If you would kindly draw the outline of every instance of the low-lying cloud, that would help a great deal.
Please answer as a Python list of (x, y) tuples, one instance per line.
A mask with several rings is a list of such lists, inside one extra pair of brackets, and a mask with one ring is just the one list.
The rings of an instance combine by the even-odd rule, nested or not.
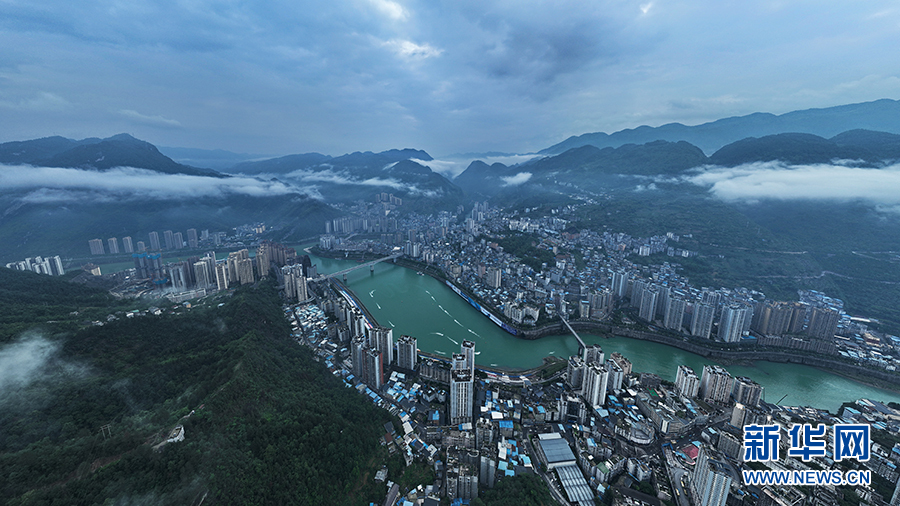
[(124, 167), (100, 172), (82, 169), (0, 165), (0, 191), (18, 190), (27, 192), (20, 200), (27, 203), (65, 202), (79, 200), (89, 197), (101, 201), (111, 201), (136, 198), (160, 200), (173, 200), (190, 198), (219, 197), (235, 194), (259, 197), (293, 194), (310, 196), (310, 191), (275, 180), (265, 180), (248, 176), (239, 176), (220, 178), (180, 174), (166, 174), (148, 170)]
[(707, 168), (685, 179), (690, 183), (710, 187), (710, 192), (719, 199), (731, 201), (790, 200), (833, 200), (846, 201), (859, 200), (870, 201), (882, 210), (900, 209), (900, 164), (879, 169), (861, 168), (843, 165), (812, 165), (790, 166), (780, 162), (767, 162), (743, 165), (733, 168)]
[(542, 157), (542, 155), (530, 154), (514, 154), (510, 155), (486, 156), (476, 156), (456, 155), (443, 159), (426, 160), (410, 159), (412, 161), (428, 167), (433, 171), (442, 175), (448, 179), (452, 180), (467, 169), (470, 164), (475, 160), (479, 160), (489, 165), (496, 163), (500, 163), (509, 166), (527, 162), (535, 158)]
[(286, 177), (305, 184), (324, 183), (342, 185), (351, 185), (373, 187), (387, 187), (392, 189), (405, 191), (411, 194), (420, 195), (432, 195), (434, 192), (424, 191), (413, 185), (407, 184), (392, 178), (384, 178), (372, 177), (364, 179), (355, 178), (345, 172), (327, 171), (314, 171), (303, 169), (288, 173)]
[(515, 186), (523, 184), (530, 180), (533, 174), (529, 172), (521, 172), (513, 176), (505, 177), (500, 178), (504, 181), (504, 186)]
[(67, 381), (84, 376), (88, 371), (83, 367), (64, 360), (59, 357), (60, 343), (49, 339), (38, 333), (29, 332), (18, 339), (0, 347), (0, 404), (13, 400), (19, 400), (23, 391), (33, 386), (54, 384), (60, 381)]

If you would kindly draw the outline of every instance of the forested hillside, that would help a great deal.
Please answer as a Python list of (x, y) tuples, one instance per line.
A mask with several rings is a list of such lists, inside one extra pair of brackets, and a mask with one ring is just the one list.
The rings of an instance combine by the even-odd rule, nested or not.
[[(311, 352), (291, 339), (275, 286), (264, 281), (257, 287), (240, 288), (232, 297), (198, 306), (184, 314), (124, 318), (101, 326), (88, 326), (64, 335), (27, 332), (2, 345), (0, 359), (16, 366), (0, 375), (0, 499), (10, 505), (41, 504), (203, 504), (363, 504), (384, 499), (384, 487), (373, 482), (374, 471), (387, 461), (386, 452), (378, 442), (382, 424), (391, 418), (314, 361)], [(103, 294), (71, 293), (65, 281), (42, 277), (40, 286), (57, 283), (58, 300), (41, 300), (24, 286), (18, 311), (28, 307), (64, 307), (80, 297), (95, 303)], [(158, 446), (179, 423), (185, 427), (185, 441)]]

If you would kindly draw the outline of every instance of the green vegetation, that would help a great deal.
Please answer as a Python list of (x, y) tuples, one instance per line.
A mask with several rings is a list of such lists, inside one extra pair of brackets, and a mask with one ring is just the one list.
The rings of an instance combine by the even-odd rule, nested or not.
[(512, 477), (505, 477), (499, 480), (493, 489), (484, 490), (480, 498), (474, 500), (473, 504), (477, 506), (548, 506), (556, 503), (551, 497), (548, 487), (541, 478), (535, 475), (519, 475)]
[[(113, 298), (105, 292), (64, 281), (59, 278), (33, 273), (0, 268), (0, 305), (3, 309), (0, 313), (0, 343), (8, 342), (16, 335), (37, 325), (68, 329), (77, 328), (78, 322), (107, 315), (115, 305)], [(50, 325), (46, 322), (57, 322)]]
[[(12, 505), (41, 504), (91, 504), (141, 502), (189, 504), (203, 497), (220, 504), (363, 504), (382, 500), (387, 489), (373, 480), (375, 471), (388, 460), (387, 451), (377, 443), (390, 414), (376, 407), (314, 360), (310, 351), (291, 340), (274, 284), (265, 280), (257, 287), (243, 287), (222, 307), (194, 310), (186, 315), (145, 316), (77, 330), (67, 336), (22, 337), (7, 343), (7, 347), (37, 343), (50, 352), (30, 355), (32, 378), (12, 391), (0, 392), (0, 473), (9, 479), (0, 480), (0, 495)], [(81, 287), (51, 286), (61, 281), (49, 277), (45, 289), (58, 290), (59, 297), (22, 291), (22, 300), (45, 297), (48, 307), (68, 307), (64, 301), (72, 295), (94, 301), (97, 293), (80, 293)], [(185, 440), (154, 449), (178, 423), (185, 427)], [(419, 479), (414, 472), (407, 481)]]
[(552, 251), (535, 247), (540, 243), (540, 238), (534, 236), (529, 234), (519, 233), (510, 233), (504, 238), (495, 240), (504, 250), (504, 251), (517, 257), (524, 263), (536, 271), (540, 271), (542, 263), (546, 263), (549, 265), (554, 265), (555, 256)]

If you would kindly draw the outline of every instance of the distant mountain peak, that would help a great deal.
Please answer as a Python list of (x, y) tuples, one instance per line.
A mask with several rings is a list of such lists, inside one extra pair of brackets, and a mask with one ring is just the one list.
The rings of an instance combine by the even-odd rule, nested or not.
[(630, 143), (639, 145), (658, 140), (677, 141), (686, 141), (697, 146), (707, 153), (712, 153), (726, 145), (750, 137), (758, 137), (791, 132), (812, 134), (827, 138), (848, 130), (865, 129), (900, 134), (900, 101), (885, 98), (876, 101), (794, 111), (778, 115), (761, 112), (726, 118), (689, 127), (680, 123), (670, 123), (658, 127), (642, 126), (609, 134), (603, 132), (587, 133), (570, 137), (562, 142), (540, 151), (539, 154), (558, 154), (578, 146), (593, 145), (600, 148), (615, 147)]
[(77, 141), (60, 137), (52, 137), (40, 139), (0, 144), (0, 163), (10, 163), (93, 170), (106, 170), (117, 167), (131, 167), (172, 174), (176, 173), (207, 176), (221, 176), (221, 174), (208, 169), (201, 169), (180, 164), (165, 156), (151, 143), (135, 138), (129, 134), (123, 133), (105, 139), (89, 138)]

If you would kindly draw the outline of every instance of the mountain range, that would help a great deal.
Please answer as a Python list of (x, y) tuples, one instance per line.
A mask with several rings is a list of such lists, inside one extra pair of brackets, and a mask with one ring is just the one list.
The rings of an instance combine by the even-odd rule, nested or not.
[(675, 141), (687, 141), (697, 146), (707, 153), (711, 153), (730, 143), (749, 137), (761, 137), (782, 133), (808, 133), (829, 138), (846, 131), (860, 129), (900, 134), (900, 100), (882, 99), (876, 101), (823, 108), (795, 111), (780, 115), (759, 112), (743, 116), (726, 118), (694, 126), (673, 123), (656, 127), (644, 126), (623, 130), (610, 134), (599, 132), (574, 136), (538, 152), (546, 155), (558, 154), (575, 147), (591, 145), (601, 148), (616, 147), (626, 144), (642, 144), (658, 140)]
[(618, 176), (675, 176), (699, 167), (709, 166), (732, 167), (759, 162), (779, 161), (789, 165), (827, 164), (837, 161), (859, 167), (879, 167), (900, 159), (900, 135), (863, 130), (850, 130), (828, 139), (811, 134), (786, 133), (743, 139), (724, 146), (707, 157), (700, 148), (685, 141), (674, 142), (659, 140), (640, 145), (626, 144), (616, 148), (610, 147), (600, 148), (590, 145), (575, 147), (557, 155), (538, 158), (523, 164), (508, 166), (498, 163), (488, 165), (479, 161), (472, 162), (454, 181), (466, 192), (484, 197), (513, 193), (521, 195), (526, 188), (534, 191), (545, 192), (559, 186), (595, 191), (624, 184), (634, 185)]
[[(324, 220), (343, 214), (331, 204), (373, 201), (376, 193), (391, 193), (403, 199), (405, 209), (427, 212), (437, 209), (452, 209), (470, 199), (495, 199), (502, 205), (581, 192), (597, 195), (615, 189), (633, 189), (637, 183), (663, 177), (686, 177), (699, 167), (730, 167), (777, 160), (787, 165), (829, 164), (837, 160), (848, 166), (878, 168), (900, 159), (900, 108), (896, 100), (881, 101), (778, 115), (760, 113), (691, 127), (675, 124), (657, 128), (643, 127), (611, 134), (584, 134), (543, 150), (544, 155), (514, 166), (475, 160), (453, 180), (431, 169), (433, 158), (424, 151), (406, 148), (378, 152), (354, 152), (339, 156), (306, 153), (259, 160), (228, 152), (167, 148), (201, 159), (206, 155), (243, 162), (217, 164), (218, 170), (196, 167), (171, 159), (153, 145), (126, 134), (78, 140), (55, 137), (0, 144), (0, 235), (8, 239), (0, 246), (0, 260), (11, 261), (28, 255), (57, 253), (77, 255), (90, 238), (144, 234), (155, 229), (198, 228), (224, 230), (253, 221), (263, 221), (295, 240), (322, 232)], [(884, 131), (838, 127), (841, 123), (850, 127), (864, 126), (883, 127)], [(723, 139), (734, 139), (710, 152)], [(828, 138), (808, 131), (829, 132)], [(60, 242), (73, 244), (62, 248), (53, 245)]]

